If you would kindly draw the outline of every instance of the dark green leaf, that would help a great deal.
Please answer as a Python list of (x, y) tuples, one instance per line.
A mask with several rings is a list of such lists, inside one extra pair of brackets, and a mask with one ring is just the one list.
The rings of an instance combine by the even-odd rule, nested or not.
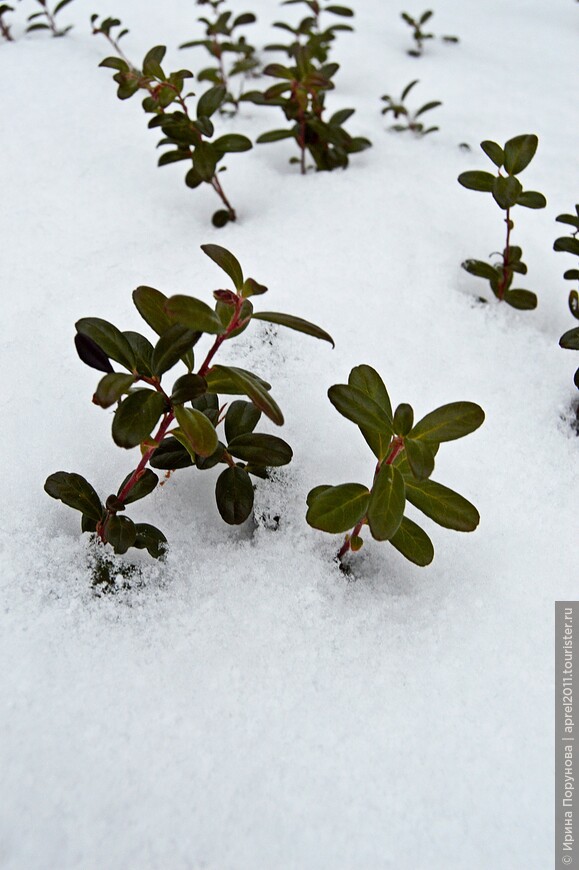
[(218, 437), (215, 428), (204, 413), (198, 410), (177, 405), (174, 409), (175, 416), (179, 425), (180, 432), (174, 432), (175, 437), (183, 443), (192, 455), (209, 456), (216, 450), (218, 443)]
[(217, 85), (207, 90), (199, 99), (197, 106), (197, 117), (200, 118), (204, 117), (209, 118), (221, 107), (226, 95), (226, 88), (221, 85)]
[(150, 465), (155, 468), (165, 470), (171, 470), (184, 468), (193, 465), (193, 460), (188, 450), (176, 439), (172, 437), (168, 437), (163, 440), (150, 459)]
[(539, 192), (533, 191), (523, 191), (518, 198), (517, 205), (518, 205), (533, 209), (541, 209), (547, 206), (547, 202), (545, 196)]
[(498, 276), (497, 270), (490, 264), (479, 260), (470, 259), (463, 262), (462, 267), (469, 273), (478, 277), (484, 278), (490, 281), (496, 280)]
[(396, 409), (393, 419), (393, 427), (394, 431), (397, 435), (406, 436), (413, 426), (414, 414), (412, 407), (406, 403), (401, 403)]
[(450, 489), (432, 480), (428, 480), (420, 482), (409, 478), (405, 478), (406, 494), (407, 499), (417, 508), (434, 521), (445, 528), (466, 532), (472, 531), (477, 527), (480, 520), (478, 512), (474, 506), (463, 497)]
[(336, 409), (345, 417), (364, 429), (374, 430), (391, 437), (393, 433), (391, 419), (387, 412), (365, 392), (358, 388), (348, 385), (338, 384), (331, 387), (328, 391), (328, 397)]
[(152, 525), (145, 523), (139, 523), (135, 525), (136, 533), (136, 537), (133, 546), (138, 549), (146, 549), (151, 557), (156, 558), (161, 558), (166, 552), (167, 539), (161, 531)]
[(228, 442), (239, 436), (251, 433), (255, 428), (261, 417), (261, 413), (252, 402), (248, 402), (243, 400), (235, 400), (229, 406), (225, 418), (225, 435)]
[(263, 144), (275, 142), (291, 138), (295, 138), (296, 134), (293, 128), (288, 130), (275, 130), (264, 133), (258, 136), (256, 140), (257, 144)]
[(337, 486), (317, 487), (309, 493), (308, 500), (309, 508), (307, 512), (306, 519), (309, 525), (315, 528), (334, 534), (345, 532), (353, 528), (366, 514), (370, 500), (370, 491), (365, 487), (356, 483), (347, 483)]
[(247, 278), (244, 282), (240, 292), (243, 297), (246, 298), (256, 295), (262, 295), (268, 291), (268, 288), (264, 285), (260, 284), (252, 278)]
[[(132, 503), (145, 497), (151, 493), (156, 488), (159, 479), (157, 475), (149, 469), (144, 469), (133, 486), (128, 494), (122, 500), (125, 505)], [(134, 472), (130, 472), (126, 477), (118, 489), (117, 495), (118, 497), (132, 476)]]
[(148, 389), (140, 389), (135, 391), (122, 401), (115, 413), (112, 426), (112, 433), (113, 439), (118, 446), (129, 449), (138, 445), (149, 436), (160, 417), (166, 409), (164, 397), (159, 393)]
[(234, 384), (240, 392), (248, 396), (256, 406), (260, 410), (277, 425), (283, 425), (284, 420), (283, 415), (279, 407), (259, 380), (253, 374), (245, 372), (239, 368), (220, 366), (214, 366), (207, 376), (208, 384), (213, 374), (220, 375)]
[(495, 176), (488, 172), (482, 171), (467, 171), (460, 174), (458, 178), (458, 182), (467, 189), (488, 192), (492, 191), (495, 180)]
[(236, 257), (228, 250), (221, 246), (213, 244), (206, 244), (201, 246), (202, 251), (215, 262), (232, 280), (237, 291), (240, 292), (244, 283), (243, 272), (240, 264)]
[(167, 298), (163, 293), (153, 288), (146, 286), (139, 286), (132, 294), (133, 301), (140, 315), (145, 321), (159, 336), (166, 332), (172, 324), (164, 309)]
[(210, 182), (215, 173), (217, 163), (219, 158), (219, 154), (210, 143), (203, 141), (196, 146), (193, 157), (194, 169), (205, 182)]
[(152, 368), (155, 375), (159, 376), (174, 366), (196, 344), (202, 332), (193, 330), (179, 323), (175, 323), (165, 332), (161, 336), (154, 349), (151, 362)]
[(95, 342), (107, 356), (131, 371), (135, 368), (135, 358), (130, 344), (120, 330), (109, 322), (100, 318), (83, 318), (76, 322), (76, 329), (79, 334), (87, 336)]
[(98, 522), (102, 517), (104, 510), (103, 506), (94, 488), (79, 474), (60, 471), (49, 476), (44, 485), (45, 491), (52, 497), (60, 500), (66, 505), (80, 512), (91, 520)]
[(556, 240), (553, 247), (555, 251), (563, 251), (579, 256), (579, 238), (570, 236), (566, 237), (561, 237)]
[(455, 402), (444, 405), (429, 413), (416, 424), (409, 434), (412, 439), (432, 441), (439, 443), (457, 439), (465, 436), (476, 430), (483, 422), (485, 418), (484, 411), (477, 404), (470, 402)]
[(221, 322), (213, 310), (205, 303), (195, 298), (184, 295), (176, 295), (169, 298), (165, 303), (164, 310), (170, 320), (178, 323), (196, 332), (202, 332), (210, 334), (220, 334), (225, 331)]
[(406, 517), (403, 517), (402, 521), (397, 531), (390, 539), (390, 543), (406, 558), (417, 565), (423, 567), (429, 565), (432, 561), (434, 557), (434, 549), (431, 541), (427, 534), (415, 523)]
[(506, 210), (516, 205), (523, 189), (521, 183), (513, 176), (501, 177), (494, 178), (493, 188), (492, 191), (493, 197), (497, 203), (502, 209)]
[(368, 522), (372, 535), (376, 540), (383, 541), (389, 540), (395, 533), (399, 527), (403, 516), (405, 504), (405, 486), (403, 478), (399, 470), (390, 465), (383, 464), (374, 482), (367, 511)]
[(173, 386), (171, 397), (172, 402), (179, 404), (183, 404), (188, 401), (191, 401), (204, 394), (207, 390), (207, 382), (204, 378), (196, 374), (189, 373), (178, 378), (175, 382)]
[(238, 467), (227, 467), (217, 479), (215, 493), (217, 506), (220, 514), (224, 521), (231, 525), (238, 525), (244, 522), (252, 512), (254, 499), (254, 492), (253, 485), (246, 471)]
[(77, 333), (74, 339), (75, 346), (78, 356), (86, 365), (97, 370), (112, 373), (113, 368), (108, 357), (95, 341), (87, 336)]
[(229, 442), (227, 448), (229, 453), (235, 457), (253, 465), (265, 467), (277, 467), (285, 465), (292, 461), (293, 452), (290, 446), (281, 438), (267, 434), (257, 433), (248, 433), (236, 436)]
[(253, 320), (261, 320), (284, 326), (293, 330), (330, 342), (334, 348), (334, 342), (331, 336), (321, 328), (312, 323), (301, 318), (286, 314), (275, 312), (260, 312), (253, 314)]
[(144, 75), (159, 78), (164, 78), (163, 73), (161, 68), (161, 64), (166, 53), (166, 46), (156, 46), (148, 51), (143, 61), (142, 67)]
[(375, 369), (366, 364), (362, 364), (353, 368), (350, 373), (348, 380), (348, 384), (359, 389), (380, 406), (386, 413), (391, 420), (392, 418), (392, 407), (387, 390), (382, 379)]
[(430, 477), (434, 469), (435, 457), (430, 443), (426, 441), (414, 440), (410, 438), (405, 438), (405, 446), (408, 463), (414, 477), (419, 480), (424, 480)]
[(131, 375), (119, 373), (109, 373), (104, 376), (99, 383), (96, 391), (93, 396), (93, 403), (107, 409), (117, 402), (124, 393), (128, 393), (130, 389), (135, 382), (135, 377)]
[(513, 138), (507, 141), (504, 148), (504, 164), (507, 171), (510, 175), (516, 175), (524, 170), (531, 161), (537, 149), (538, 143), (538, 137), (533, 134), (525, 134)]
[(252, 146), (251, 140), (245, 136), (237, 134), (227, 134), (220, 137), (212, 142), (213, 147), (218, 151), (223, 153), (234, 152), (244, 152), (250, 150)]
[(264, 389), (271, 390), (271, 385), (266, 381), (254, 374), (244, 369), (216, 365), (212, 367), (206, 376), (208, 387), (211, 393), (218, 393), (230, 395), (239, 395), (246, 393), (237, 380), (232, 379), (231, 370), (238, 371), (258, 381)]
[(534, 310), (537, 306), (537, 298), (536, 294), (530, 291), (522, 289), (515, 289), (511, 290), (507, 290), (503, 296), (503, 300), (513, 307), (519, 310)]
[(569, 330), (562, 335), (559, 341), (559, 344), (562, 348), (574, 350), (579, 350), (579, 327), (574, 327), (573, 329)]
[(135, 525), (131, 519), (125, 516), (112, 515), (107, 521), (105, 529), (106, 540), (112, 545), (116, 554), (121, 555), (127, 552), (129, 548), (134, 545), (136, 538), (136, 529)]
[(500, 168), (504, 162), (504, 153), (502, 148), (496, 143), (490, 140), (486, 140), (480, 143), (481, 148), (496, 166)]

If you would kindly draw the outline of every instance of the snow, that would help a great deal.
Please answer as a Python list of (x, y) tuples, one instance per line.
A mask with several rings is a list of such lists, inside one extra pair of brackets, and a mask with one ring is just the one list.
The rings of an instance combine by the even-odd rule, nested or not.
[[(241, 218), (222, 231), (209, 225), (217, 200), (210, 190), (187, 190), (180, 165), (156, 169), (154, 143), (137, 98), (119, 104), (109, 71), (96, 68), (107, 47), (89, 33), (90, 6), (77, 1), (60, 14), (76, 28), (64, 39), (22, 35), (25, 8), (14, 14), (16, 42), (0, 46), (3, 99), (0, 236), (2, 240), (4, 505), (1, 531), (3, 619), (0, 640), (2, 699), (0, 865), (8, 870), (270, 870), (463, 870), (540, 870), (552, 860), (553, 600), (576, 598), (578, 442), (571, 429), (575, 356), (558, 348), (559, 335), (573, 325), (566, 307), (565, 255), (552, 253), (556, 216), (577, 202), (576, 5), (571, 2), (445, 0), (436, 6), (431, 29), (460, 36), (460, 45), (432, 42), (418, 61), (405, 55), (411, 38), (397, 4), (365, 0), (357, 9), (355, 34), (341, 34), (334, 53), (342, 65), (329, 108), (356, 107), (347, 128), (374, 141), (345, 171), (300, 177), (287, 162), (292, 144), (263, 145), (229, 159), (224, 185)], [(295, 461), (256, 493), (256, 527), (232, 529), (221, 522), (212, 497), (214, 475), (180, 472), (130, 513), (161, 528), (171, 542), (166, 564), (139, 557), (143, 582), (115, 596), (95, 597), (90, 588), (90, 547), (78, 530), (78, 515), (43, 494), (43, 479), (58, 468), (82, 473), (106, 496), (135, 464), (111, 442), (111, 415), (89, 403), (98, 375), (81, 364), (73, 349), (74, 321), (83, 316), (103, 316), (125, 329), (142, 328), (129, 294), (139, 283), (209, 299), (223, 275), (198, 247), (210, 241), (230, 247), (248, 273), (271, 288), (263, 307), (315, 320), (335, 337), (336, 347), (280, 330), (270, 346), (264, 326), (255, 325), (223, 356), (270, 379), (287, 421), (281, 434), (294, 447)], [(338, 416), (325, 391), (363, 361), (381, 372), (394, 402), (409, 401), (420, 416), (441, 403), (463, 399), (481, 403), (488, 419), (477, 433), (440, 449), (435, 477), (475, 502), (482, 516), (478, 532), (464, 536), (424, 522), (437, 551), (432, 567), (416, 569), (389, 546), (369, 542), (355, 559), (354, 580), (346, 580), (332, 560), (340, 541), (306, 526), (304, 495), (316, 483), (370, 482), (373, 460), (354, 425)], [(484, 258), (502, 243), (501, 214), (488, 197), (460, 188), (455, 179), (462, 170), (488, 167), (477, 143), (525, 132), (539, 134), (539, 151), (522, 180), (547, 195), (547, 209), (516, 213), (513, 241), (522, 246), (530, 271), (521, 285), (538, 292), (536, 313), (476, 302), (484, 284), (459, 268), (465, 257)], [(109, 9), (131, 29), (124, 48), (136, 60), (159, 41), (169, 45), (167, 66), (201, 69), (203, 53), (176, 51), (177, 44), (194, 36), (198, 8), (188, 0), (118, 0)], [(444, 100), (430, 118), (442, 131), (420, 140), (388, 132), (379, 99), (419, 77), (412, 101)], [(236, 12), (255, 10), (260, 20), (250, 33), (259, 46), (272, 39), (269, 23), (293, 12), (267, 0), (229, 1)], [(222, 129), (255, 136), (280, 124), (276, 112), (249, 105)], [(282, 514), (277, 532), (259, 518)]]

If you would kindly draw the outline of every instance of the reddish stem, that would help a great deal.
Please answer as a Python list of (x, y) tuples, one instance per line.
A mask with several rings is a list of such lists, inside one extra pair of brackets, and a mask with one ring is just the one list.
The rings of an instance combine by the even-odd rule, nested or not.
[(498, 296), (499, 300), (503, 300), (508, 278), (508, 264), (510, 256), (510, 235), (512, 227), (512, 222), (510, 218), (510, 207), (506, 211), (506, 216), (505, 221), (507, 225), (506, 245), (503, 254), (503, 275), (498, 288)]
[(232, 332), (242, 325), (239, 318), (244, 299), (240, 296), (237, 296), (235, 310), (234, 314), (225, 332), (217, 336), (213, 345), (207, 355), (198, 373), (203, 378), (209, 370), (212, 360), (223, 342), (228, 339)]

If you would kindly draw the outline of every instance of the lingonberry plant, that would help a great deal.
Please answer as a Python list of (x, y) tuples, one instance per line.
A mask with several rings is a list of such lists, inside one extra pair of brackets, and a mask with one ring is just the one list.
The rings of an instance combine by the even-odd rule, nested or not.
[[(407, 54), (414, 57), (421, 57), (424, 47), (424, 42), (435, 38), (435, 34), (424, 32), (422, 28), (429, 21), (433, 14), (432, 10), (426, 10), (419, 18), (415, 18), (405, 12), (401, 12), (401, 17), (412, 29), (412, 37), (414, 41), (414, 47), (408, 50)], [(441, 37), (443, 41), (450, 43), (459, 43), (458, 37), (446, 35)]]
[[(557, 216), (556, 220), (573, 228), (567, 236), (557, 238), (554, 244), (554, 250), (569, 253), (579, 258), (579, 204), (575, 205), (576, 215), (563, 213)], [(579, 351), (579, 327), (575, 327), (562, 334), (559, 343), (562, 348)], [(574, 288), (569, 292), (569, 308), (575, 319), (579, 321), (579, 295), (578, 290)], [(573, 268), (565, 271), (564, 278), (575, 282), (579, 281), (579, 268)], [(575, 385), (579, 390), (579, 367), (575, 372), (574, 381)], [(579, 419), (579, 407), (578, 409), (578, 421)]]
[(511, 235), (514, 225), (512, 218), (512, 209), (517, 205), (533, 209), (543, 209), (546, 205), (544, 194), (531, 190), (524, 190), (518, 176), (530, 163), (537, 149), (539, 139), (533, 134), (523, 134), (508, 140), (503, 147), (487, 139), (479, 145), (497, 169), (497, 174), (478, 170), (464, 172), (458, 178), (459, 183), (466, 188), (490, 193), (499, 207), (505, 212), (506, 242), (500, 259), (494, 263), (470, 259), (461, 264), (468, 273), (487, 280), (494, 295), (499, 299), (518, 309), (527, 310), (537, 308), (537, 294), (525, 289), (512, 289), (514, 273), (527, 274), (527, 266), (522, 260), (522, 249), (512, 244)]
[(443, 104), (439, 101), (431, 101), (424, 104), (416, 111), (412, 112), (404, 105), (404, 101), (412, 89), (420, 80), (414, 80), (405, 87), (399, 99), (395, 99), (388, 95), (384, 95), (381, 99), (387, 104), (382, 110), (382, 114), (386, 115), (391, 111), (395, 119), (402, 118), (404, 119), (403, 123), (392, 124), (390, 129), (398, 132), (409, 131), (413, 132), (417, 137), (422, 137), (428, 134), (439, 130), (439, 126), (434, 126), (426, 127), (422, 120), (418, 120), (423, 114)]
[(139, 91), (147, 93), (142, 104), (146, 113), (153, 115), (148, 128), (160, 128), (163, 134), (159, 144), (171, 148), (158, 159), (158, 165), (163, 166), (183, 160), (191, 165), (185, 176), (185, 182), (189, 188), (196, 188), (205, 183), (212, 187), (224, 206), (213, 214), (212, 221), (217, 228), (237, 219), (236, 212), (225, 193), (219, 175), (226, 167), (217, 167), (227, 153), (248, 151), (253, 146), (246, 136), (230, 133), (214, 139), (215, 129), (211, 119), (227, 98), (226, 88), (222, 85), (215, 85), (201, 95), (196, 103), (194, 117), (188, 102), (196, 95), (184, 92), (186, 80), (194, 76), (186, 69), (166, 74), (161, 65), (167, 49), (163, 46), (156, 46), (147, 53), (139, 70), (130, 62), (119, 47), (119, 39), (129, 31), (123, 30), (114, 37), (112, 33), (122, 25), (119, 19), (108, 18), (97, 24), (98, 16), (92, 15), (93, 34), (102, 34), (117, 52), (117, 56), (105, 58), (100, 65), (115, 70), (113, 78), (118, 85), (117, 96), (124, 101)]
[(350, 25), (342, 23), (336, 23), (324, 28), (321, 22), (322, 15), (328, 14), (342, 18), (352, 18), (354, 14), (353, 10), (348, 7), (332, 4), (324, 5), (314, 0), (286, 0), (281, 5), (305, 5), (308, 9), (308, 14), (296, 26), (283, 22), (275, 22), (273, 26), (291, 34), (293, 39), (288, 43), (275, 43), (265, 46), (265, 50), (285, 52), (289, 58), (296, 58), (299, 49), (305, 46), (309, 49), (311, 57), (320, 63), (325, 63), (328, 59), (331, 47), (337, 33), (341, 31), (354, 31)]
[(435, 555), (432, 542), (424, 530), (405, 515), (406, 500), (435, 522), (446, 528), (464, 532), (473, 531), (479, 523), (479, 513), (470, 502), (452, 490), (430, 479), (440, 444), (463, 437), (476, 430), (484, 421), (484, 411), (472, 402), (457, 402), (438, 407), (415, 424), (413, 409), (409, 404), (401, 404), (393, 411), (388, 392), (380, 375), (370, 365), (359, 365), (350, 372), (347, 384), (336, 384), (328, 390), (329, 399), (339, 413), (357, 425), (377, 461), (371, 486), (355, 483), (316, 486), (307, 496), (307, 522), (313, 527), (332, 534), (348, 532), (337, 555), (340, 564), (349, 551), (357, 551), (363, 546), (362, 531), (366, 525), (375, 541), (388, 541), (405, 557), (419, 566), (427, 566)]
[(54, 38), (63, 36), (72, 29), (72, 24), (61, 29), (57, 24), (56, 17), (60, 11), (73, 0), (60, 0), (51, 12), (48, 6), (46, 0), (35, 0), (42, 7), (41, 11), (31, 14), (28, 18), (29, 25), (26, 32), (42, 30), (49, 30)]
[[(159, 337), (153, 345), (145, 335), (132, 331), (123, 331), (104, 319), (89, 317), (77, 321), (75, 342), (78, 355), (85, 364), (105, 373), (97, 387), (92, 402), (105, 409), (116, 405), (112, 423), (113, 442), (126, 450), (140, 446), (141, 459), (104, 503), (90, 483), (79, 474), (59, 471), (49, 476), (45, 484), (46, 493), (81, 513), (81, 531), (92, 533), (103, 544), (110, 544), (116, 554), (123, 554), (133, 547), (147, 550), (155, 559), (162, 555), (167, 541), (163, 533), (149, 523), (136, 523), (124, 514), (127, 506), (151, 493), (160, 482), (153, 468), (171, 471), (193, 466), (202, 471), (224, 464), (214, 489), (218, 510), (225, 523), (242, 524), (253, 510), (254, 488), (250, 475), (266, 479), (269, 469), (290, 463), (293, 451), (286, 442), (274, 435), (254, 432), (262, 413), (278, 426), (285, 422), (280, 408), (270, 394), (270, 384), (251, 371), (229, 365), (216, 365), (215, 356), (224, 343), (240, 335), (253, 320), (270, 322), (334, 343), (329, 334), (310, 322), (280, 312), (255, 312), (250, 297), (265, 294), (268, 289), (251, 278), (245, 278), (238, 260), (228, 250), (216, 245), (203, 245), (202, 250), (228, 275), (235, 289), (214, 290), (215, 308), (185, 294), (168, 297), (152, 287), (140, 286), (132, 295), (139, 314)], [(195, 373), (194, 348), (205, 335), (212, 341)], [(167, 391), (161, 380), (179, 362), (186, 368)], [(219, 395), (246, 396), (224, 405)], [(125, 371), (116, 371), (111, 362), (117, 363)], [(217, 428), (223, 424), (224, 433), (221, 438)]]
[[(227, 92), (223, 102), (233, 108), (229, 110), (232, 115), (237, 111), (240, 93), (234, 96), (231, 81), (233, 77), (241, 77), (242, 81), (241, 89), (246, 77), (255, 74), (260, 65), (254, 46), (247, 42), (245, 36), (237, 33), (238, 29), (256, 21), (256, 16), (252, 13), (243, 13), (232, 18), (232, 12), (221, 10), (225, 0), (197, 0), (198, 5), (208, 5), (213, 13), (213, 20), (202, 16), (198, 20), (205, 25), (205, 38), (186, 42), (179, 46), (183, 49), (197, 47), (204, 47), (211, 57), (215, 65), (203, 69), (197, 76), (197, 81), (208, 81), (215, 85), (223, 86)], [(226, 65), (226, 55), (233, 55), (232, 64)]]
[(10, 13), (14, 11), (14, 7), (5, 3), (0, 3), (0, 36), (7, 41), (14, 41), (11, 32), (11, 27), (5, 16), (9, 16)]
[(328, 171), (349, 166), (349, 154), (357, 153), (371, 146), (370, 140), (362, 137), (352, 137), (342, 126), (354, 113), (354, 109), (343, 109), (336, 112), (327, 120), (323, 118), (326, 92), (334, 88), (332, 80), (339, 68), (339, 64), (331, 63), (318, 67), (313, 61), (310, 50), (305, 46), (296, 51), (296, 66), (289, 67), (278, 64), (270, 64), (263, 69), (265, 74), (279, 80), (278, 84), (273, 85), (264, 92), (252, 91), (241, 98), (263, 106), (279, 106), (291, 124), (290, 128), (273, 130), (258, 136), (256, 143), (276, 142), (285, 139), (294, 139), (300, 152), (300, 158), (292, 157), (290, 162), (299, 164), (302, 175), (307, 171), (306, 152), (312, 157), (317, 171)]

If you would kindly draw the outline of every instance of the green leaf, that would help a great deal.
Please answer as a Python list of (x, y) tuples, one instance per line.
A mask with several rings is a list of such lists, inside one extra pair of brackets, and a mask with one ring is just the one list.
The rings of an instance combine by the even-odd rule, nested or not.
[(511, 175), (516, 175), (523, 171), (531, 161), (537, 149), (538, 143), (538, 137), (533, 134), (525, 134), (513, 138), (507, 141), (504, 147), (504, 163), (506, 171)]
[(125, 516), (112, 515), (107, 521), (105, 529), (106, 541), (112, 545), (116, 554), (121, 555), (127, 552), (129, 548), (134, 545), (136, 538), (136, 529), (135, 525), (131, 519)]
[(218, 151), (222, 153), (227, 153), (244, 152), (249, 150), (253, 147), (250, 139), (245, 136), (237, 134), (227, 134), (220, 137), (212, 142), (213, 147)]
[(226, 88), (221, 85), (217, 85), (207, 90), (199, 99), (197, 106), (197, 117), (200, 118), (204, 117), (209, 118), (221, 107), (226, 95)]
[(166, 53), (166, 46), (156, 46), (147, 52), (143, 61), (142, 67), (144, 75), (158, 78), (164, 78), (163, 72), (161, 68), (161, 64)]
[(278, 467), (290, 463), (293, 455), (291, 447), (281, 438), (267, 434), (257, 433), (240, 434), (228, 442), (227, 451), (235, 457), (253, 465), (264, 467)]
[(318, 496), (323, 492), (327, 490), (333, 488), (329, 485), (320, 485), (313, 488), (308, 494), (306, 501), (308, 507), (311, 506)]
[(194, 169), (205, 182), (210, 182), (215, 174), (216, 166), (219, 158), (219, 154), (210, 143), (202, 140), (195, 148), (193, 156), (193, 161)]
[(430, 477), (434, 469), (435, 459), (431, 444), (426, 441), (414, 440), (410, 438), (405, 438), (405, 444), (406, 454), (410, 470), (416, 479), (420, 480), (424, 480)]
[(176, 439), (170, 436), (164, 439), (153, 454), (150, 460), (150, 465), (154, 468), (165, 470), (174, 470), (189, 467), (193, 464), (193, 460), (188, 450)]
[(562, 348), (574, 350), (579, 350), (579, 327), (575, 327), (563, 334), (559, 340), (559, 344)]
[(392, 418), (392, 407), (387, 390), (382, 379), (375, 369), (366, 364), (356, 366), (352, 369), (348, 378), (348, 384), (359, 389), (380, 406), (386, 413), (391, 420)]
[(493, 197), (497, 203), (502, 209), (506, 210), (516, 205), (523, 189), (521, 183), (513, 175), (505, 177), (498, 177), (494, 179), (493, 187), (492, 191)]
[(253, 314), (253, 320), (261, 320), (280, 325), (294, 330), (329, 342), (334, 347), (334, 342), (331, 336), (321, 328), (310, 322), (301, 318), (286, 314), (275, 312), (259, 312)]
[(188, 401), (191, 401), (204, 394), (207, 390), (207, 381), (202, 377), (196, 374), (189, 373), (178, 378), (175, 382), (172, 389), (171, 400), (177, 404), (183, 404)]
[(239, 436), (248, 434), (253, 432), (261, 417), (261, 413), (252, 402), (248, 402), (243, 400), (235, 400), (229, 406), (225, 418), (225, 435), (228, 442)]
[(431, 541), (427, 534), (415, 523), (406, 517), (403, 517), (402, 521), (397, 531), (390, 539), (390, 544), (394, 546), (403, 556), (415, 564), (421, 567), (429, 565), (432, 561), (434, 557), (434, 549)]
[(249, 476), (246, 471), (236, 466), (225, 469), (217, 479), (215, 493), (217, 506), (222, 519), (230, 525), (240, 525), (247, 519), (252, 512), (254, 500), (254, 489)]
[(370, 491), (359, 483), (347, 483), (338, 486), (318, 487), (310, 492), (308, 498), (309, 507), (306, 517), (308, 524), (314, 528), (334, 534), (345, 532), (352, 528), (366, 515), (370, 499)]
[(480, 143), (480, 146), (484, 152), (499, 169), (504, 164), (504, 153), (502, 148), (496, 143), (490, 140), (486, 140)]
[(210, 334), (222, 334), (225, 330), (221, 322), (214, 311), (205, 303), (195, 298), (184, 295), (175, 295), (166, 300), (164, 308), (165, 312), (170, 319), (196, 332), (202, 332)]
[(240, 292), (243, 298), (247, 298), (256, 295), (262, 295), (268, 291), (268, 288), (264, 285), (260, 284), (252, 278), (247, 278), (244, 282)]
[(382, 541), (389, 540), (395, 533), (399, 527), (403, 516), (405, 504), (405, 487), (404, 480), (399, 470), (391, 465), (383, 464), (377, 476), (373, 485), (367, 512), (368, 523), (373, 537), (377, 540)]
[(135, 358), (130, 344), (120, 330), (109, 322), (100, 318), (81, 318), (75, 325), (78, 333), (87, 336), (98, 345), (105, 354), (132, 372), (135, 367)]
[(248, 396), (256, 406), (260, 410), (271, 420), (278, 425), (283, 425), (284, 420), (283, 415), (279, 407), (262, 384), (252, 373), (246, 372), (238, 368), (222, 366), (214, 366), (207, 376), (208, 384), (213, 373), (220, 375), (231, 381), (240, 392)]
[(336, 5), (330, 5), (325, 8), (325, 11), (341, 16), (346, 17), (353, 17), (354, 13), (350, 8), (342, 6)]
[(523, 191), (520, 195), (517, 201), (517, 205), (518, 205), (533, 209), (541, 209), (546, 207), (547, 203), (545, 196), (539, 192), (533, 191)]
[(348, 385), (340, 384), (331, 387), (328, 391), (328, 397), (336, 409), (345, 417), (364, 429), (370, 429), (391, 437), (393, 433), (391, 419), (387, 412), (363, 391), (359, 388)]
[(215, 393), (231, 395), (238, 395), (245, 394), (245, 390), (240, 386), (239, 382), (233, 379), (231, 375), (231, 369), (241, 372), (247, 376), (256, 379), (266, 391), (271, 389), (271, 385), (266, 381), (249, 371), (235, 367), (229, 367), (214, 365), (207, 373), (206, 378), (210, 393)]
[(558, 222), (570, 225), (579, 230), (579, 216), (568, 214), (560, 214), (554, 219)]
[(468, 273), (478, 277), (480, 277), (490, 281), (496, 280), (498, 276), (497, 270), (490, 264), (479, 260), (470, 259), (463, 262), (462, 266)]
[(159, 559), (165, 554), (167, 545), (167, 539), (161, 531), (152, 525), (145, 523), (139, 523), (135, 525), (136, 533), (136, 537), (133, 546), (138, 549), (146, 549), (151, 557)]
[(446, 528), (464, 532), (474, 531), (478, 525), (480, 518), (478, 512), (474, 506), (462, 496), (450, 489), (432, 480), (428, 480), (420, 482), (405, 477), (406, 497), (414, 506), (435, 522)]
[(232, 280), (237, 291), (240, 292), (244, 283), (243, 272), (240, 264), (236, 257), (228, 250), (221, 246), (213, 244), (206, 244), (201, 246), (202, 251), (219, 266)]
[[(151, 493), (157, 486), (159, 479), (157, 475), (149, 469), (144, 469), (128, 494), (122, 500), (125, 505), (132, 503), (145, 497)], [(130, 472), (123, 481), (119, 487), (117, 494), (118, 498), (124, 487), (128, 482), (134, 472)]]
[(410, 432), (410, 438), (435, 442), (439, 443), (454, 440), (466, 436), (481, 426), (485, 418), (484, 411), (477, 404), (470, 402), (455, 402), (444, 405), (429, 413), (418, 422)]
[(148, 438), (157, 422), (166, 409), (165, 400), (161, 394), (155, 391), (147, 389), (137, 389), (121, 402), (114, 415), (112, 426), (112, 438), (118, 446), (127, 449), (133, 448)]
[(175, 323), (165, 332), (161, 336), (154, 349), (152, 357), (151, 364), (154, 374), (159, 376), (174, 366), (184, 355), (188, 353), (200, 338), (201, 332), (189, 328), (179, 323)]
[(559, 237), (554, 243), (553, 247), (555, 251), (564, 251), (579, 256), (579, 238), (575, 237), (569, 236), (567, 237)]
[(287, 130), (275, 130), (264, 133), (258, 136), (255, 143), (262, 144), (271, 143), (291, 138), (295, 138), (296, 134), (294, 128)]
[(534, 310), (537, 306), (537, 298), (536, 294), (530, 291), (522, 289), (514, 289), (508, 290), (503, 294), (503, 300), (516, 309), (521, 310)]
[(49, 476), (44, 485), (44, 490), (52, 497), (61, 501), (66, 505), (80, 512), (91, 520), (98, 522), (102, 517), (104, 508), (95, 490), (84, 477), (78, 474), (59, 471)]
[(102, 372), (113, 373), (113, 368), (108, 357), (100, 347), (88, 336), (77, 333), (74, 338), (75, 348), (80, 359), (88, 366)]
[(401, 403), (396, 409), (393, 420), (393, 427), (394, 431), (397, 435), (406, 436), (410, 431), (413, 425), (414, 417), (414, 413), (412, 407), (406, 403)]
[(175, 416), (180, 428), (180, 433), (173, 433), (189, 450), (192, 455), (209, 456), (216, 450), (218, 443), (218, 437), (215, 428), (205, 414), (198, 410), (177, 405), (174, 409)]
[[(203, 179), (195, 169), (191, 168), (187, 173), (185, 177), (185, 183), (189, 188), (194, 189), (201, 185), (203, 183)], [(224, 213), (228, 215), (228, 211)]]
[(106, 68), (111, 68), (121, 72), (125, 73), (129, 72), (129, 65), (123, 60), (117, 57), (108, 57), (99, 63), (99, 67)]
[(140, 375), (152, 376), (151, 362), (153, 351), (153, 347), (149, 340), (139, 333), (131, 331), (123, 331), (123, 334), (131, 346), (135, 359), (136, 370)]
[(163, 293), (151, 287), (145, 286), (139, 286), (132, 294), (133, 301), (140, 315), (145, 321), (159, 336), (166, 332), (172, 324), (170, 319), (164, 309), (167, 298)]
[(93, 403), (101, 407), (106, 408), (110, 407), (118, 401), (124, 393), (128, 393), (130, 389), (135, 382), (135, 377), (131, 375), (119, 373), (109, 373), (104, 376), (99, 383), (96, 391), (93, 396)]
[(482, 171), (467, 171), (460, 174), (458, 178), (458, 182), (467, 189), (488, 192), (492, 191), (495, 180), (495, 176), (488, 172)]

